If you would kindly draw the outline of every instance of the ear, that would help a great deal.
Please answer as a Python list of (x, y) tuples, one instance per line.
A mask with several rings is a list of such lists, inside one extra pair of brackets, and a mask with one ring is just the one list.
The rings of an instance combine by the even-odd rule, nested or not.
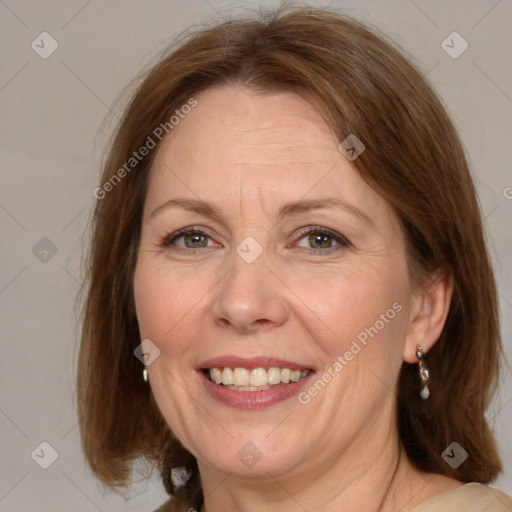
[(416, 352), (418, 344), (422, 347), (425, 353), (429, 352), (436, 342), (441, 334), (449, 311), (453, 290), (453, 279), (450, 273), (438, 271), (429, 278), (411, 294), (409, 324), (404, 347), (403, 358), (406, 363), (416, 363), (418, 359)]

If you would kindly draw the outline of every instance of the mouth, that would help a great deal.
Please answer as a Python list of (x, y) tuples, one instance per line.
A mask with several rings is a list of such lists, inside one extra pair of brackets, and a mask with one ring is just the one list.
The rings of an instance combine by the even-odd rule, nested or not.
[(211, 382), (217, 385), (222, 386), (234, 391), (264, 391), (279, 386), (283, 386), (299, 382), (305, 378), (312, 371), (308, 369), (301, 370), (288, 368), (272, 367), (267, 368), (261, 367), (250, 369), (242, 367), (216, 367), (202, 370), (207, 379)]
[(314, 374), (316, 370), (294, 362), (279, 359), (262, 357), (246, 359), (229, 356), (216, 358), (205, 362), (197, 369), (206, 390), (211, 397), (224, 404), (232, 407), (246, 409), (260, 409), (281, 402), (298, 394)]

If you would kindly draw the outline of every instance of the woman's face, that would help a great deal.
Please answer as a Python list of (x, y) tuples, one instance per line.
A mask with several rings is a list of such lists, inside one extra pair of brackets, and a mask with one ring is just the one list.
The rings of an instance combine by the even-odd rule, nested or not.
[[(409, 321), (410, 283), (400, 225), (387, 202), (361, 179), (317, 110), (297, 94), (289, 92), (263, 95), (237, 87), (214, 87), (196, 97), (197, 106), (175, 126), (156, 154), (146, 200), (134, 287), (141, 338), (150, 340), (161, 351), (148, 368), (151, 387), (161, 412), (177, 437), (197, 458), (201, 469), (209, 468), (240, 475), (291, 475), (335, 464), (341, 454), (360, 449), (395, 426), (394, 386), (402, 362)], [(211, 383), (210, 374), (224, 383)]]

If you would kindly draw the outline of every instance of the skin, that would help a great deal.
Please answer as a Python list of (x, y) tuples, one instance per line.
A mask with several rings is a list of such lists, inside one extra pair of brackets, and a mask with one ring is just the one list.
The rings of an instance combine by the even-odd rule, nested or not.
[[(313, 105), (292, 91), (263, 95), (238, 86), (223, 86), (207, 90), (196, 97), (198, 104), (166, 138), (156, 154), (144, 209), (142, 232), (134, 283), (136, 310), (142, 339), (149, 339), (160, 349), (160, 355), (148, 368), (151, 387), (161, 412), (177, 437), (198, 459), (207, 512), (226, 510), (269, 511), (279, 510), (372, 511), (406, 510), (439, 493), (462, 484), (445, 476), (421, 473), (412, 467), (400, 444), (395, 423), (396, 398), (394, 389), (402, 362), (414, 363), (417, 343), (428, 351), (439, 337), (447, 314), (452, 287), (450, 279), (437, 274), (424, 287), (414, 287), (409, 271), (400, 222), (385, 200), (359, 177), (352, 163), (338, 151), (339, 142)], [(366, 327), (371, 326), (397, 302), (403, 309), (305, 406), (295, 397), (261, 410), (238, 410), (214, 400), (206, 392), (195, 370), (206, 360), (222, 355), (275, 357), (295, 361), (323, 375)], [(370, 218), (370, 223), (347, 211), (328, 207), (277, 218), (278, 209), (289, 201), (338, 197)], [(179, 207), (157, 207), (174, 198), (200, 199), (214, 204), (221, 213), (220, 220)], [(235, 250), (248, 235), (255, 239), (264, 251), (253, 263), (247, 263)], [(330, 228), (350, 241), (347, 246), (332, 238), (312, 237), (299, 231), (309, 226)], [(245, 467), (236, 454), (249, 442), (256, 446), (262, 457), (251, 467)], [(163, 247), (161, 242), (176, 230), (191, 226), (205, 230), (207, 235), (182, 237)]]

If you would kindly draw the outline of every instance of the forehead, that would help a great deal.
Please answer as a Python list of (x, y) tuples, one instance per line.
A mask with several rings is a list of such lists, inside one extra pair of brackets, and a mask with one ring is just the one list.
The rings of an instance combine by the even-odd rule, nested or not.
[(239, 87), (224, 86), (209, 89), (197, 96), (197, 106), (179, 122), (161, 144), (154, 162), (147, 201), (150, 204), (166, 200), (171, 196), (201, 197), (219, 201), (225, 208), (234, 201), (237, 205), (244, 201), (247, 207), (272, 207), (273, 203), (300, 199), (338, 195), (357, 205), (364, 205), (369, 214), (379, 217), (387, 210), (386, 202), (361, 179), (354, 167), (338, 150), (339, 143), (320, 113), (312, 104), (294, 92), (263, 94)]
[(308, 157), (313, 155), (312, 148), (316, 150), (314, 156), (317, 160), (322, 151), (330, 151), (337, 141), (315, 107), (295, 92), (283, 92), (262, 94), (240, 86), (223, 86), (209, 89), (197, 96), (197, 105), (164, 140), (161, 149), (173, 151), (179, 146), (183, 149), (194, 148), (194, 160), (199, 159), (203, 162), (214, 158), (223, 162), (237, 163), (244, 155), (250, 155), (253, 164), (264, 165), (278, 164), (288, 161), (292, 155)]

